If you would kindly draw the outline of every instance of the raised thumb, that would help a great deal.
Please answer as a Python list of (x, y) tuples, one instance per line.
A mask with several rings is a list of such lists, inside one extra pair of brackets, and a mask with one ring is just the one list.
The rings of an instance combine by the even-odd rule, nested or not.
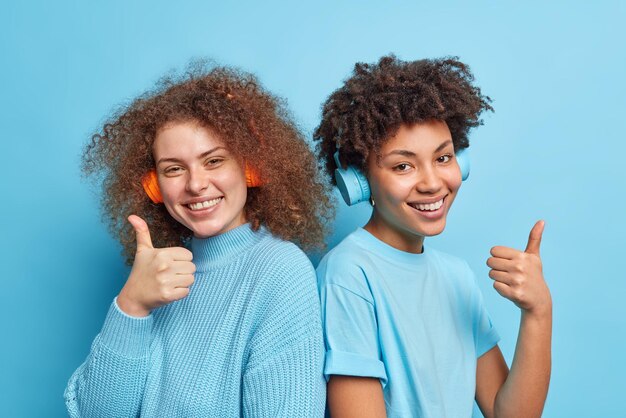
[(146, 222), (143, 219), (136, 215), (130, 215), (128, 218), (129, 223), (133, 226), (136, 234), (137, 247), (137, 251), (148, 248), (150, 249), (154, 248), (152, 244), (151, 238), (148, 226)]
[(527, 245), (525, 251), (526, 253), (530, 253), (538, 255), (540, 254), (540, 247), (542, 236), (544, 229), (545, 223), (542, 219), (534, 225), (530, 232)]

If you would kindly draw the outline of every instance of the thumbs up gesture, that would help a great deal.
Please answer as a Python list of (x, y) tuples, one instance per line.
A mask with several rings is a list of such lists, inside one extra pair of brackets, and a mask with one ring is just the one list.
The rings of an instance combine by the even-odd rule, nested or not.
[(195, 266), (192, 262), (192, 253), (187, 249), (180, 247), (163, 248), (159, 249), (153, 247), (148, 226), (144, 220), (134, 214), (128, 218), (136, 233), (137, 247), (134, 261), (131, 272), (117, 299), (118, 307), (127, 314), (132, 316), (141, 317), (149, 315), (151, 310), (161, 306), (186, 297), (189, 293), (189, 288), (194, 281)]
[(545, 223), (539, 220), (531, 230), (525, 252), (506, 247), (496, 246), (491, 249), (491, 257), (487, 260), (487, 264), (491, 269), (488, 276), (494, 280), (494, 288), (502, 296), (512, 301), (521, 309), (530, 313), (541, 313), (551, 310), (551, 296), (543, 276), (540, 254), (540, 245)]

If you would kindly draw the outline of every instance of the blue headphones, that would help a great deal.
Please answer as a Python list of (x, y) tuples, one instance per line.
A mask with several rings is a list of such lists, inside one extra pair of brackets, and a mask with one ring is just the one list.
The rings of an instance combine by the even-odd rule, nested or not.
[[(349, 165), (346, 169), (342, 169), (339, 159), (339, 149), (334, 153), (334, 160), (337, 167), (335, 171), (335, 178), (337, 186), (346, 204), (350, 206), (370, 199), (371, 193), (370, 187), (366, 176), (358, 169), (354, 165)], [(461, 171), (462, 179), (464, 181), (469, 177), (470, 167), (469, 153), (466, 148), (456, 152), (456, 159)]]

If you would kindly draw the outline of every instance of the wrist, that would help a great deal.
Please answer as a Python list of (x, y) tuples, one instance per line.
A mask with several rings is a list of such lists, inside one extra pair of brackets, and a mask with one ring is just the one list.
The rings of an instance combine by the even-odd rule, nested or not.
[(551, 300), (545, 303), (528, 309), (522, 309), (522, 319), (532, 320), (539, 321), (551, 321), (552, 317), (552, 305)]
[(117, 298), (117, 304), (120, 310), (126, 314), (133, 317), (145, 317), (150, 315), (151, 311), (139, 303), (133, 300), (124, 292), (124, 288), (120, 293)]

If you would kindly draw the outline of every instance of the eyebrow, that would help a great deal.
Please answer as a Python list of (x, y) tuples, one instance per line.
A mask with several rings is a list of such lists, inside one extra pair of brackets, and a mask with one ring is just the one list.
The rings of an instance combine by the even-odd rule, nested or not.
[[(413, 152), (408, 150), (401, 149), (397, 149), (392, 151), (388, 153), (381, 157), (383, 158), (387, 157), (391, 155), (398, 155), (408, 157), (414, 157), (417, 155)], [(434, 151), (434, 153), (438, 153), (439, 152), (448, 146), (453, 143), (451, 139), (447, 139), (438, 146)]]
[[(198, 156), (198, 159), (202, 159), (217, 151), (221, 149), (223, 150), (227, 150), (226, 148), (222, 146), (218, 146), (204, 152)], [(167, 162), (172, 162), (176, 163), (181, 162), (181, 160), (176, 158), (160, 158), (156, 163), (156, 165)]]

